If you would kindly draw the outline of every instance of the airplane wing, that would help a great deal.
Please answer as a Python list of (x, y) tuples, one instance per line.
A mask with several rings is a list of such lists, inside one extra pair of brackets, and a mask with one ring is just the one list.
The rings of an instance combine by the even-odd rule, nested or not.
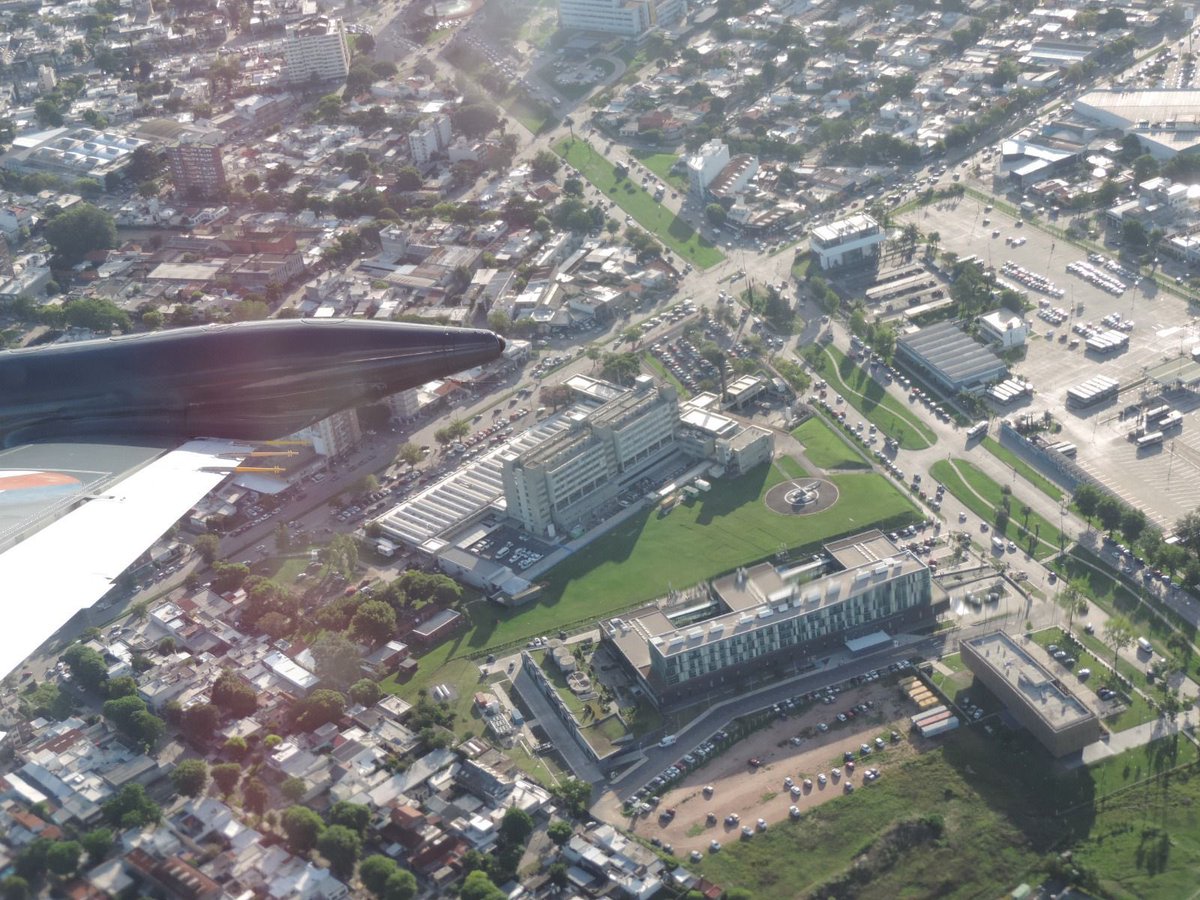
[(212, 491), (253, 448), (230, 440), (202, 439), (190, 441), (176, 448), (91, 442), (22, 445), (0, 451), (0, 584), (8, 601), (6, 621), (0, 632), (0, 676), (10, 673), (80, 610), (93, 605), (110, 590), (115, 579), (199, 500)]

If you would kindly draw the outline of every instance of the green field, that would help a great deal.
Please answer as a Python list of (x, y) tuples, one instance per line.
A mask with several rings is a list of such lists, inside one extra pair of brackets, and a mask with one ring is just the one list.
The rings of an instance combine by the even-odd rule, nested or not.
[(774, 465), (761, 466), (737, 478), (713, 481), (712, 490), (660, 517), (655, 511), (645, 510), (568, 559), (545, 575), (542, 595), (530, 605), (511, 611), (481, 600), (468, 607), (471, 627), (421, 657), (417, 674), (404, 685), (389, 679), (384, 688), (413, 700), (420, 690), (445, 682), (460, 692), (452, 705), (466, 723), (472, 723), (470, 693), (492, 674), (480, 676), (478, 656), (491, 649), (523, 643), (534, 636), (554, 634), (562, 628), (596, 620), (750, 562), (772, 556), (781, 549), (807, 546), (877, 524), (892, 528), (921, 518), (912, 503), (882, 476), (872, 473), (830, 475), (840, 492), (837, 504), (822, 513), (801, 517), (778, 515), (761, 503), (766, 490), (778, 483), (805, 473), (795, 461), (783, 458)]
[(690, 188), (686, 177), (679, 174), (672, 174), (670, 170), (679, 160), (679, 155), (670, 153), (658, 153), (642, 150), (635, 150), (632, 155), (642, 164), (662, 180), (679, 191), (686, 191)]
[[(966, 460), (938, 460), (930, 469), (930, 474), (965, 505), (989, 524), (993, 524), (1004, 495), (1001, 486)], [(1010, 517), (1006, 527), (1000, 533), (1017, 543), (1036, 558), (1041, 559), (1060, 551), (1060, 531), (1036, 512), (1031, 511), (1027, 520), (1022, 512), (1023, 502), (1013, 493), (1010, 500)]]
[[(1184, 738), (1167, 739), (1094, 766), (1063, 773), (1033, 741), (1019, 734), (989, 738), (971, 728), (954, 734), (943, 746), (894, 769), (885, 766), (881, 781), (813, 809), (795, 822), (782, 822), (746, 841), (729, 841), (719, 853), (707, 854), (698, 869), (719, 886), (746, 888), (756, 900), (789, 900), (796, 897), (917, 898), (1002, 897), (1023, 881), (1036, 885), (1057, 853), (1073, 845), (1084, 868), (1084, 885), (1094, 884), (1098, 896), (1169, 898), (1192, 896), (1200, 857), (1200, 830), (1194, 812), (1200, 800), (1200, 777), (1168, 769), (1196, 762), (1196, 749)], [(1158, 836), (1169, 829), (1166, 847)]]
[(865, 371), (831, 345), (823, 348), (823, 365), (819, 374), (828, 380), (830, 388), (840, 394), (869, 421), (882, 430), (885, 435), (896, 439), (902, 448), (912, 450), (925, 449), (937, 441), (936, 434), (912, 411), (905, 408), (902, 402), (893, 397)]
[(806, 457), (814, 464), (825, 470), (844, 468), (858, 469), (870, 467), (866, 459), (817, 414), (792, 431), (793, 436), (803, 444)]
[[(1138, 628), (1140, 633), (1154, 640), (1164, 641), (1174, 633), (1174, 629), (1146, 603), (1141, 600), (1139, 593), (1107, 573), (1108, 569), (1096, 556), (1084, 549), (1076, 547), (1067, 556), (1056, 561), (1055, 567), (1062, 577), (1069, 581), (1079, 578), (1086, 583), (1086, 595), (1110, 613), (1119, 612)], [(1182, 632), (1189, 641), (1196, 639), (1194, 629), (1188, 627)]]
[(618, 181), (614, 166), (583, 139), (564, 139), (554, 147), (555, 151), (605, 194), (613, 198), (618, 205), (644, 228), (656, 236), (671, 250), (676, 252), (699, 268), (708, 268), (720, 262), (725, 258), (721, 252), (691, 227), (688, 223), (654, 200), (652, 196), (628, 178)]
[(984, 438), (981, 443), (987, 450), (1007, 465), (1015, 469), (1020, 476), (1024, 478), (1056, 502), (1061, 502), (1066, 493), (1060, 487), (1019, 457), (1012, 451), (1004, 447), (997, 441), (989, 436)]
[(535, 135), (539, 133), (544, 128), (549, 117), (548, 112), (545, 108), (530, 101), (522, 95), (511, 93), (502, 98), (501, 104), (507, 112), (521, 123), (528, 130)]

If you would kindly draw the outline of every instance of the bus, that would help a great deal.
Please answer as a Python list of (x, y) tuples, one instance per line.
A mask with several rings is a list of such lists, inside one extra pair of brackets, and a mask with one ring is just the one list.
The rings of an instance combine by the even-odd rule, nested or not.
[(1154, 431), (1137, 438), (1136, 444), (1139, 450), (1153, 446), (1161, 445), (1164, 439), (1164, 435), (1162, 431)]
[(985, 436), (988, 430), (988, 421), (981, 421), (970, 427), (966, 433), (968, 441)]

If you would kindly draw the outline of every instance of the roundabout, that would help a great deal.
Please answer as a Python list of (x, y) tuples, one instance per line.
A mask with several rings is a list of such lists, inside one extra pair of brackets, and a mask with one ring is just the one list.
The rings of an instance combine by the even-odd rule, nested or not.
[(783, 482), (771, 488), (762, 500), (774, 512), (784, 515), (809, 515), (821, 512), (833, 506), (838, 501), (838, 487), (831, 482), (821, 478), (805, 477)]

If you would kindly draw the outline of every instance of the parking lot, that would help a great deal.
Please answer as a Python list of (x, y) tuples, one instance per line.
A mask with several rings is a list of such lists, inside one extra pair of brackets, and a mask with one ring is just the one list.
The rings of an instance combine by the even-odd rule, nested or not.
[[(768, 828), (817, 805), (855, 789), (871, 789), (867, 770), (877, 770), (882, 779), (902, 760), (917, 751), (908, 739), (908, 717), (917, 711), (913, 705), (901, 700), (894, 685), (881, 680), (842, 692), (829, 703), (820, 702), (799, 715), (785, 718), (737, 743), (695, 771), (662, 796), (655, 807), (638, 815), (631, 826), (638, 835), (669, 845), (677, 855), (714, 852), (711, 841), (721, 844), (751, 839), (760, 828), (759, 819)], [(853, 757), (847, 765), (845, 753)]]
[[(1118, 411), (1141, 398), (1141, 390), (1124, 390), (1119, 401), (1081, 412), (1065, 407), (1065, 390), (1101, 373), (1118, 379), (1123, 388), (1143, 378), (1146, 369), (1190, 351), (1200, 340), (1200, 330), (1183, 300), (1144, 280), (1118, 295), (1097, 279), (1089, 280), (1067, 271), (1067, 265), (1083, 264), (1116, 274), (1089, 261), (1087, 252), (1028, 225), (1017, 227), (1015, 219), (968, 196), (956, 201), (942, 201), (901, 217), (941, 236), (941, 247), (962, 257), (973, 255), (999, 271), (1009, 259), (1026, 271), (1040, 275), (1065, 292), (1060, 299), (1029, 288), (1029, 299), (1036, 309), (1025, 316), (1031, 325), (1026, 359), (1013, 367), (1013, 372), (1030, 380), (1035, 395), (996, 411), (1001, 417), (1020, 412), (1051, 410), (1064, 429), (1057, 439), (1077, 445), (1077, 462), (1128, 502), (1137, 502), (1157, 523), (1168, 524), (1200, 504), (1200, 419), (1191, 414), (1198, 404), (1190, 395), (1171, 395), (1166, 400), (1184, 413), (1183, 431), (1170, 434), (1162, 446), (1141, 451), (1126, 437), (1133, 424), (1120, 418)], [(1072, 349), (1073, 325), (1091, 323), (1095, 328), (1109, 330), (1101, 322), (1117, 313), (1129, 339), (1128, 347), (1104, 354), (1089, 351), (1082, 339)], [(1044, 299), (1069, 313), (1059, 325), (1036, 314), (1039, 300)], [(1018, 247), (1004, 239), (1019, 235), (1027, 240)]]

